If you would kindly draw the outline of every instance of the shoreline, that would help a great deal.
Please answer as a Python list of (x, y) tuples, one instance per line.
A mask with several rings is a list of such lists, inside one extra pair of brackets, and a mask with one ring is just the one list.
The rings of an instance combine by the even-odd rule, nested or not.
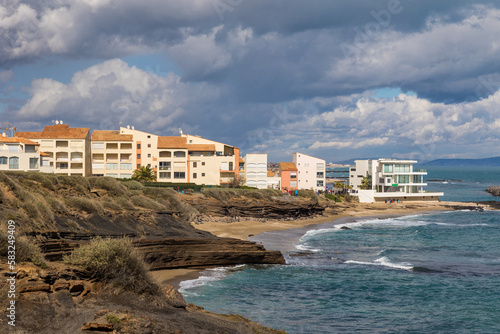
[[(338, 225), (355, 218), (361, 218), (365, 219), (376, 218), (380, 219), (441, 211), (450, 211), (455, 209), (446, 206), (461, 206), (466, 207), (475, 206), (475, 203), (459, 202), (409, 202), (405, 203), (373, 203), (369, 204), (357, 203), (340, 203), (331, 208), (327, 208), (323, 216), (304, 219), (272, 221), (258, 220), (245, 220), (230, 223), (222, 222), (208, 222), (201, 224), (192, 224), (195, 228), (209, 232), (217, 236), (262, 242), (259, 236), (265, 232), (272, 232), (287, 231), (289, 236), (291, 230), (297, 230), (298, 238), (311, 229), (326, 224)], [(183, 281), (191, 280), (199, 278), (204, 270), (212, 267), (205, 267), (169, 269), (150, 272), (154, 279), (162, 285), (169, 284), (178, 289)], [(267, 250), (284, 250), (285, 245), (281, 245), (275, 249)]]

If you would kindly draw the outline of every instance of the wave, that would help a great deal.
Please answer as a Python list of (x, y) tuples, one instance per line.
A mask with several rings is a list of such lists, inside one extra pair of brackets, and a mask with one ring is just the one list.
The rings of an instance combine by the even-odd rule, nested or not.
[[(179, 286), (179, 290), (181, 293), (185, 293), (189, 290), (195, 288), (206, 285), (211, 282), (220, 280), (224, 278), (233, 272), (237, 271), (241, 268), (247, 266), (244, 264), (240, 265), (229, 267), (223, 267), (213, 268), (207, 269), (200, 273), (200, 277), (196, 278), (197, 279), (188, 280), (180, 282)], [(196, 295), (195, 293), (189, 292), (191, 294)]]
[(313, 253), (321, 252), (321, 249), (318, 249), (310, 247), (304, 244), (299, 244), (294, 247), (297, 249), (302, 251), (306, 251), (315, 252)]
[(359, 261), (349, 260), (343, 263), (350, 264), (371, 265), (378, 266), (382, 266), (394, 269), (397, 269), (409, 271), (413, 271), (414, 267), (412, 264), (408, 263), (394, 263), (390, 261), (387, 257), (382, 257), (378, 259), (377, 259), (373, 262), (369, 262)]

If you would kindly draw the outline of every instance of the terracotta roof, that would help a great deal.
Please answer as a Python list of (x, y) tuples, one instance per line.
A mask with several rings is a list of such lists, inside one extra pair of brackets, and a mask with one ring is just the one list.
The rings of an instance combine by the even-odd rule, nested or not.
[(267, 171), (267, 175), (268, 177), (272, 177), (277, 176), (275, 175), (279, 172), (277, 171)]
[(279, 169), (282, 171), (296, 171), (298, 170), (293, 162), (280, 162), (279, 165)]
[(239, 163), (245, 163), (244, 159), (241, 157), (239, 157)]
[(6, 137), (0, 136), (0, 143), (20, 143), (30, 145), (35, 145), (39, 146), (39, 144), (30, 140), (24, 138), (12, 137)]
[(16, 133), (16, 137), (22, 137), (32, 139), (85, 139), (89, 132), (89, 128), (69, 128), (69, 124), (57, 124), (50, 126), (46, 126), (42, 132), (20, 132)]
[(44, 152), (40, 152), (40, 155), (43, 156), (50, 156), (50, 154)]
[(186, 137), (158, 137), (158, 149), (173, 149), (177, 148), (182, 149), (186, 149), (188, 148), (187, 141)]
[(91, 140), (94, 141), (133, 141), (133, 135), (129, 134), (120, 134), (119, 130), (94, 130), (92, 134)]
[(199, 152), (201, 151), (205, 152), (206, 151), (211, 152), (216, 151), (215, 145), (211, 144), (188, 144), (188, 150), (191, 151), (195, 151)]

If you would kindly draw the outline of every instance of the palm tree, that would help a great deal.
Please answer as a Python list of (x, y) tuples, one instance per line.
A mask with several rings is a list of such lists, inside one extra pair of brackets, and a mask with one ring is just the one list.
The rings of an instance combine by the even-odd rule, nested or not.
[(372, 177), (370, 176), (366, 177), (363, 177), (360, 188), (365, 190), (369, 190), (372, 189)]
[(133, 172), (132, 179), (139, 181), (146, 182), (152, 182), (156, 181), (156, 173), (148, 166), (142, 166), (138, 169), (137, 169)]

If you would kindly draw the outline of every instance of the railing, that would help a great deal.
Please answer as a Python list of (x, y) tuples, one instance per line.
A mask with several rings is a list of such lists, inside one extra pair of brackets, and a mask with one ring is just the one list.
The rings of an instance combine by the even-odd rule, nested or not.
[(423, 173), (427, 173), (427, 170), (425, 169), (413, 169), (413, 172)]

